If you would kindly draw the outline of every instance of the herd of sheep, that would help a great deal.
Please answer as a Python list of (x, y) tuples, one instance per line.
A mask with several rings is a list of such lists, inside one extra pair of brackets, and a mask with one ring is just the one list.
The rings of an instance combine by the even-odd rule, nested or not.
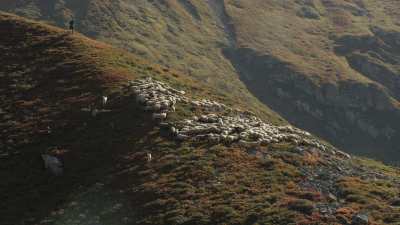
[[(244, 147), (253, 147), (257, 146), (283, 142), (289, 142), (294, 144), (314, 147), (324, 151), (328, 151), (346, 158), (351, 156), (322, 143), (307, 132), (291, 126), (277, 126), (266, 123), (250, 113), (232, 109), (221, 103), (205, 99), (201, 100), (192, 100), (184, 96), (186, 92), (177, 90), (162, 82), (148, 78), (130, 81), (129, 87), (135, 96), (137, 103), (141, 104), (144, 110), (152, 113), (153, 119), (160, 121), (161, 128), (169, 131), (174, 138), (179, 141), (184, 141), (207, 142), (215, 144), (237, 144)], [(174, 112), (176, 104), (180, 102), (188, 103), (208, 113), (201, 115), (194, 116), (177, 122), (165, 122), (168, 114)], [(229, 116), (221, 114), (229, 112)]]
[(306, 138), (311, 138), (311, 134), (289, 126), (284, 126), (280, 127), (265, 123), (256, 117), (244, 114), (240, 114), (235, 116), (220, 116), (216, 114), (207, 114), (199, 117), (195, 116), (191, 119), (184, 120), (174, 125), (177, 127), (171, 127), (171, 130), (178, 140), (208, 140), (212, 142), (231, 144), (236, 142), (243, 146), (248, 146), (267, 145), (271, 143), (277, 143), (285, 141), (297, 144), (302, 144), (313, 145), (324, 150), (325, 147), (317, 142)]
[(184, 101), (188, 101), (188, 99), (183, 96), (186, 93), (183, 91), (179, 91), (161, 82), (149, 78), (147, 79), (131, 81), (129, 83), (129, 87), (136, 97), (136, 102), (142, 105), (144, 110), (147, 111), (152, 112), (153, 119), (161, 121), (166, 119), (168, 113), (175, 111), (175, 106), (177, 102)]

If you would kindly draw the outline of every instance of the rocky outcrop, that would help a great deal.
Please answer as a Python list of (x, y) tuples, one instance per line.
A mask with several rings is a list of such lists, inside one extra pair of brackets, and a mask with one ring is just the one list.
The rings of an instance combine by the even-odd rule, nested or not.
[(207, 3), (213, 15), (213, 17), (217, 23), (222, 29), (224, 32), (230, 46), (234, 46), (236, 43), (236, 33), (235, 28), (232, 22), (231, 23), (231, 19), (226, 10), (226, 7), (224, 1), (206, 0)]
[(372, 28), (372, 35), (354, 36), (348, 35), (341, 37), (336, 40), (336, 49), (337, 54), (345, 56), (350, 66), (363, 75), (385, 87), (392, 96), (398, 100), (400, 100), (400, 93), (399, 89), (400, 85), (400, 70), (398, 66), (400, 63), (400, 58), (398, 54), (400, 51), (400, 33), (387, 31), (377, 28)]
[(190, 1), (186, 0), (179, 0), (178, 2), (183, 6), (188, 13), (190, 15), (196, 20), (201, 20), (201, 17), (198, 11), (197, 10), (196, 6)]

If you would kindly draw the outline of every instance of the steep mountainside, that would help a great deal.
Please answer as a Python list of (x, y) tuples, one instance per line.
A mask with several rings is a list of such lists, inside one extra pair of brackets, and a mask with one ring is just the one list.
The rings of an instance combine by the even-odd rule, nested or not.
[(158, 63), (175, 68), (188, 74), (199, 80), (217, 87), (220, 93), (229, 93), (255, 107), (259, 107), (259, 103), (249, 93), (247, 89), (261, 101), (292, 123), (314, 133), (351, 152), (397, 163), (400, 158), (400, 142), (399, 79), (399, 6), (397, 0), (297, 0), (293, 1), (263, 0), (213, 0), (201, 1), (191, 0), (143, 1), (121, 0), (84, 0), (24, 1), (0, 1), (0, 8), (28, 17), (48, 21), (64, 28), (71, 16), (76, 19), (78, 30), (87, 35), (123, 48)]
[[(394, 1), (341, 1), (295, 1), (297, 4), (289, 4), (284, 1), (242, 1), (228, 6), (228, 12), (235, 26), (237, 41), (236, 49), (228, 50), (227, 54), (252, 92), (268, 105), (296, 125), (312, 131), (330, 140), (338, 146), (356, 153), (396, 162), (399, 156), (399, 99), (398, 93), (400, 74), (399, 48), (400, 28), (398, 22), (399, 15), (395, 9), (400, 6)], [(249, 18), (257, 18), (256, 22)]]
[[(270, 121), (278, 119), (265, 112), (257, 116), (250, 111), (260, 109), (249, 107), (232, 95), (220, 96), (219, 90), (194, 81), (191, 77), (165, 67), (154, 65), (122, 51), (80, 35), (71, 35), (63, 30), (0, 12), (1, 33), (0, 38), (0, 78), (0, 131), (0, 224), (10, 225), (27, 224), (95, 224), (273, 224), (398, 224), (400, 220), (400, 170), (371, 160), (349, 156), (305, 132), (290, 126), (275, 126)], [(42, 154), (61, 160), (63, 172), (61, 176), (55, 176), (43, 167)], [(108, 97), (105, 103), (102, 96)], [(161, 124), (158, 118), (164, 118)]]

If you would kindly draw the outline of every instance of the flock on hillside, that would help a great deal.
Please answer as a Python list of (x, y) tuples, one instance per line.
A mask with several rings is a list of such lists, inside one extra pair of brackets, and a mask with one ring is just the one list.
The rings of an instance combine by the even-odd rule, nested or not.
[[(264, 122), (249, 111), (243, 111), (229, 107), (224, 104), (214, 101), (205, 99), (201, 100), (195, 100), (185, 97), (185, 92), (174, 88), (162, 82), (149, 78), (128, 81), (128, 88), (144, 111), (150, 113), (153, 120), (158, 121), (161, 129), (168, 132), (171, 137), (180, 142), (185, 141), (204, 143), (230, 145), (237, 145), (246, 148), (253, 148), (259, 146), (266, 146), (270, 144), (281, 143), (291, 143), (299, 147), (304, 146), (311, 147), (325, 153), (347, 159), (352, 158), (348, 154), (338, 150), (319, 141), (307, 132), (291, 126), (277, 126)], [(177, 103), (183, 103), (188, 104), (199, 111), (203, 112), (202, 115), (197, 115), (177, 121), (167, 121), (168, 114), (175, 112)], [(55, 175), (60, 175), (63, 173), (62, 164), (56, 157), (45, 154), (42, 157), (45, 167)], [(82, 108), (81, 111), (90, 113), (94, 118), (102, 113), (111, 112), (111, 110), (105, 109), (109, 100), (107, 96), (102, 96), (100, 109), (92, 105), (87, 108)], [(147, 156), (147, 161), (151, 162), (152, 158), (150, 152)]]
[[(322, 151), (331, 153), (346, 158), (351, 157), (347, 154), (322, 143), (313, 137), (307, 132), (291, 126), (277, 126), (263, 122), (263, 121), (255, 116), (250, 112), (233, 109), (221, 103), (205, 99), (201, 100), (193, 100), (186, 97), (184, 91), (177, 90), (162, 82), (148, 78), (128, 82), (128, 86), (135, 95), (136, 102), (142, 106), (143, 110), (151, 113), (153, 119), (159, 121), (162, 129), (169, 131), (170, 135), (178, 141), (208, 142), (214, 144), (237, 144), (244, 147), (253, 147), (275, 143), (286, 142), (290, 142), (299, 146), (301, 145), (314, 147)], [(177, 102), (189, 104), (205, 113), (201, 115), (175, 122), (165, 122), (169, 113), (175, 112)]]

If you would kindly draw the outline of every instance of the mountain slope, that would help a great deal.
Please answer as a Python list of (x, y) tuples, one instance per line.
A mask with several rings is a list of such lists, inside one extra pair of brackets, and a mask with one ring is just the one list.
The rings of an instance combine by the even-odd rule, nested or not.
[[(187, 93), (178, 92), (186, 97), (176, 104), (176, 112), (169, 112), (166, 122), (179, 128), (180, 123), (194, 123), (192, 118), (207, 115), (204, 108), (192, 105), (206, 96), (227, 105), (222, 111), (216, 112), (220, 118), (238, 118), (251, 125), (255, 119), (251, 112), (234, 108), (252, 109), (239, 104), (231, 95), (219, 96), (219, 92), (211, 87), (193, 82), (191, 78), (167, 68), (150, 64), (132, 55), (79, 35), (70, 35), (63, 30), (8, 14), (0, 13), (0, 27), (6, 27), (9, 35), (0, 35), (1, 60), (0, 73), (2, 78), (1, 89), (1, 131), (0, 209), (1, 224), (256, 224), (347, 224), (367, 218), (370, 224), (395, 224), (400, 222), (399, 194), (400, 182), (400, 170), (371, 160), (349, 157), (327, 145), (316, 147), (308, 143), (300, 143), (283, 138), (273, 143), (247, 146), (240, 143), (206, 142), (195, 140), (177, 141), (163, 130), (164, 124), (157, 123), (135, 100), (139, 95), (135, 91), (155, 91), (150, 84), (154, 79), (168, 89), (170, 85)], [(50, 154), (62, 160), (65, 173), (57, 178), (44, 170), (40, 154)], [(263, 122), (256, 120), (255, 129), (265, 126), (269, 114), (265, 113)], [(285, 126), (280, 128), (279, 136), (296, 129)], [(88, 106), (103, 111), (95, 116), (87, 110)], [(108, 104), (102, 106), (101, 99), (104, 95), (109, 97)], [(149, 152), (152, 156), (151, 161), (145, 158)]]
[[(236, 29), (238, 44), (236, 49), (228, 51), (228, 57), (232, 59), (244, 81), (256, 96), (294, 124), (317, 133), (343, 148), (356, 153), (391, 161), (395, 164), (398, 155), (397, 140), (399, 128), (395, 122), (399, 120), (399, 100), (396, 93), (399, 86), (398, 36), (400, 29), (396, 21), (399, 15), (394, 12), (383, 15), (383, 11), (390, 7), (396, 8), (398, 4), (392, 1), (297, 1), (293, 4), (280, 3), (276, 1), (244, 1), (236, 4), (232, 1), (228, 10)], [(246, 19), (252, 17), (258, 18), (256, 22)], [(281, 104), (288, 101), (293, 104)]]
[[(133, 56), (102, 43), (90, 40), (80, 35), (72, 36), (65, 31), (2, 13), (0, 23), (2, 33), (0, 39), (2, 52), (0, 70), (2, 81), (0, 85), (1, 101), (0, 109), (2, 119), (0, 125), (2, 132), (0, 138), (2, 169), (1, 176), (2, 206), (1, 219), (7, 224), (14, 224), (15, 220), (30, 218), (30, 214), (43, 215), (47, 206), (56, 204), (78, 186), (90, 183), (116, 169), (122, 153), (126, 154), (134, 144), (128, 144), (127, 138), (140, 138), (152, 130), (151, 117), (137, 114), (138, 109), (129, 105), (130, 100), (121, 96), (121, 85), (129, 79), (151, 76), (156, 76), (160, 79), (169, 81), (172, 85), (192, 90), (194, 96), (206, 96), (240, 107), (238, 101), (230, 96), (223, 96), (213, 89), (200, 85), (170, 69), (150, 64)], [(40, 157), (44, 153), (50, 153), (62, 156), (68, 166), (67, 177), (61, 180), (51, 178), (44, 174)], [(80, 111), (89, 106), (98, 104), (102, 95), (109, 96), (114, 113), (96, 120), (91, 119), (90, 114)], [(114, 135), (104, 131), (109, 130), (111, 121), (119, 127)], [(279, 121), (265, 110), (264, 117)], [(244, 102), (242, 108), (249, 108)], [(115, 149), (111, 154), (109, 149)]]
[(24, 4), (5, 2), (0, 4), (1, 9), (8, 10), (28, 17), (48, 21), (64, 28), (71, 16), (75, 17), (80, 31), (95, 38), (129, 50), (152, 61), (173, 67), (209, 84), (217, 86), (220, 93), (231, 92), (235, 97), (258, 107), (259, 103), (248, 93), (247, 89), (266, 105), (294, 124), (315, 133), (347, 151), (380, 159), (396, 164), (399, 157), (399, 124), (392, 121), (399, 121), (399, 78), (398, 41), (399, 29), (397, 4), (395, 0), (376, 1), (372, 0), (300, 0), (292, 2), (270, 0), (236, 1), (181, 1), (177, 0), (159, 1), (64, 1), (34, 1)]

